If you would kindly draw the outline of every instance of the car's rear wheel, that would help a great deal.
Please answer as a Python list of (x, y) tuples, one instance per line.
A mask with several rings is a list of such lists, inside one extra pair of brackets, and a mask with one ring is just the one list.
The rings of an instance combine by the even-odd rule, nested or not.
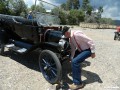
[(0, 39), (0, 55), (3, 55), (4, 51), (4, 45)]
[(56, 54), (53, 52), (49, 50), (43, 50), (40, 55), (39, 60), (39, 66), (42, 73), (44, 77), (49, 83), (53, 84), (58, 83), (61, 79), (62, 75), (62, 71), (61, 64)]

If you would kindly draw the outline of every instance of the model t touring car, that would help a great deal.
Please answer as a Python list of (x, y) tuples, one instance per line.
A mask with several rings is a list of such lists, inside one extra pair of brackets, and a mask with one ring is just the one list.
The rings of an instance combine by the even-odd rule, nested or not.
[[(57, 19), (53, 16), (48, 15), (48, 18), (47, 15), (40, 14), (36, 15), (36, 19), (30, 20), (23, 18), (24, 17), (6, 15), (0, 14), (0, 54), (3, 55), (4, 53), (4, 48), (7, 47), (9, 51), (10, 50), (16, 53), (21, 54), (26, 54), (36, 49), (38, 49), (40, 50), (39, 57), (39, 64), (40, 70), (42, 73), (44, 77), (49, 83), (54, 84), (60, 81), (61, 80), (62, 72), (61, 66), (63, 61), (68, 58), (69, 54), (69, 46), (68, 39), (64, 37), (63, 33), (68, 29), (67, 27), (63, 28), (61, 26), (59, 27), (58, 25), (53, 26)], [(52, 21), (53, 19), (54, 23)], [(49, 18), (49, 22), (48, 20)]]

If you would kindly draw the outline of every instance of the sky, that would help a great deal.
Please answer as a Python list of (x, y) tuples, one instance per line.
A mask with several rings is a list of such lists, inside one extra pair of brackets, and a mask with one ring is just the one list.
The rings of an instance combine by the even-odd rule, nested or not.
[[(95, 8), (98, 8), (99, 6), (103, 6), (104, 13), (103, 11), (102, 16), (103, 17), (108, 18), (112, 18), (114, 20), (120, 20), (120, 0), (90, 0), (91, 5)], [(66, 2), (68, 0), (43, 0), (53, 4), (58, 6), (61, 5), (61, 4)], [(24, 0), (25, 2), (29, 7), (35, 3), (35, 0)], [(45, 7), (47, 10), (52, 8), (54, 7), (49, 5), (49, 6), (48, 8), (48, 4), (47, 7)], [(37, 0), (37, 3), (39, 3), (39, 0)], [(82, 0), (79, 1), (82, 2)]]

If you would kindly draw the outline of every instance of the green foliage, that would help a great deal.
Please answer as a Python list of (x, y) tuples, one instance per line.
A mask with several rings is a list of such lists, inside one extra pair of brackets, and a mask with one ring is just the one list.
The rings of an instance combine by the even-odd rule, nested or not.
[(58, 15), (61, 21), (61, 24), (64, 24), (62, 25), (67, 24), (74, 25), (78, 25), (79, 23), (84, 21), (84, 16), (85, 16), (83, 11), (81, 9), (79, 10), (73, 9), (69, 11), (60, 10), (59, 8), (55, 8), (52, 10), (52, 14), (57, 15)]
[(51, 14), (56, 15), (60, 18), (60, 24), (64, 25), (68, 23), (66, 23), (67, 21), (67, 16), (66, 12), (65, 12), (62, 10), (58, 8), (54, 8), (53, 10), (52, 8)]
[(27, 13), (27, 7), (23, 0), (0, 0), (1, 4), (0, 2), (0, 13), (5, 14), (17, 15), (18, 16), (22, 14), (20, 13)]
[(87, 13), (85, 14), (91, 15), (93, 8), (90, 4), (89, 0), (83, 0), (82, 6), (82, 10), (85, 12)]
[[(103, 7), (101, 5), (98, 9), (98, 12), (94, 12), (93, 8), (90, 4), (89, 0), (83, 0), (82, 7), (82, 9), (85, 13), (85, 22), (90, 23), (96, 23), (100, 24), (102, 22), (100, 22), (102, 11), (103, 13)], [(92, 13), (92, 11), (93, 11), (93, 12)]]
[(0, 0), (0, 13), (3, 14), (9, 14), (10, 13), (9, 6), (9, 0)]
[(61, 8), (68, 11), (72, 9), (79, 9), (80, 8), (80, 4), (79, 0), (67, 0), (67, 2), (62, 4), (61, 3)]
[(38, 12), (45, 13), (46, 11), (42, 3), (39, 3), (41, 4), (34, 6), (36, 5), (32, 5), (30, 9), (32, 11)]
[(72, 8), (72, 0), (67, 0), (66, 5), (66, 9), (64, 10), (71, 10)]
[(89, 0), (83, 0), (82, 7), (83, 10), (86, 11), (88, 10), (89, 4), (90, 3)]
[(101, 13), (103, 12), (103, 7), (101, 6), (98, 8), (98, 12)]
[(62, 12), (59, 8), (54, 8), (53, 10), (52, 8), (51, 14), (59, 16), (59, 13)]
[(5, 8), (5, 6), (3, 2), (1, 2), (0, 5), (0, 13), (3, 13)]
[(27, 13), (27, 7), (24, 1), (22, 0), (11, 0), (11, 4), (10, 2), (11, 6), (11, 11), (13, 15), (20, 16), (20, 14), (24, 12), (26, 15)]
[(101, 19), (101, 15), (103, 11), (103, 7), (100, 6), (98, 9), (98, 12), (95, 13), (96, 17), (95, 15), (96, 22), (99, 24), (104, 22), (101, 22), (104, 20)]
[(63, 4), (62, 3), (60, 7), (62, 8), (60, 9), (66, 10), (66, 4), (64, 3)]
[(91, 5), (88, 5), (87, 8), (86, 14), (91, 15), (93, 9)]
[[(92, 23), (93, 22), (102, 23), (100, 22), (104, 23), (103, 22), (107, 23), (111, 23), (111, 20), (109, 19), (101, 19), (101, 15), (103, 11), (103, 7), (99, 7), (97, 13), (93, 13), (92, 10), (93, 12), (93, 8), (90, 4), (90, 1), (88, 0), (83, 0), (82, 4), (81, 4), (82, 6), (80, 7), (80, 0), (66, 0), (66, 3), (61, 4), (60, 8), (56, 8), (55, 6), (54, 10), (53, 8), (51, 14), (53, 14), (59, 16), (60, 20), (61, 20), (61, 24), (68, 24), (72, 25), (72, 24), (74, 25), (79, 24), (79, 23), (84, 21)], [(3, 14), (8, 14), (20, 16), (26, 17), (28, 13), (28, 11), (38, 12), (45, 13), (46, 13), (46, 11), (43, 4), (41, 2), (40, 4), (35, 6), (36, 5), (32, 5), (29, 9), (27, 6), (24, 1), (25, 0), (0, 0), (0, 13)]]
[(68, 17), (68, 24), (72, 25), (76, 25), (77, 24), (78, 26), (79, 23), (84, 21), (84, 12), (81, 10), (71, 9), (73, 10), (70, 10)]
[(61, 23), (59, 24), (66, 25), (67, 24), (67, 20), (66, 22), (67, 18), (67, 15), (62, 11), (59, 12), (59, 16)]
[(73, 9), (79, 9), (80, 8), (80, 4), (79, 0), (73, 0)]
[(114, 21), (110, 18), (101, 18), (100, 21), (101, 24), (114, 24)]

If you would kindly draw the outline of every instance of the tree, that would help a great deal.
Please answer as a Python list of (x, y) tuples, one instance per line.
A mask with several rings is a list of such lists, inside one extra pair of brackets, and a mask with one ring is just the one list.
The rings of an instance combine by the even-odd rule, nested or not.
[(66, 5), (66, 10), (71, 10), (72, 8), (72, 0), (67, 0)]
[(0, 0), (0, 13), (5, 14), (19, 15), (18, 16), (23, 12), (26, 13), (27, 11), (27, 7), (23, 0)]
[(100, 6), (98, 9), (98, 12), (96, 14), (96, 18), (95, 16), (96, 20), (96, 21), (98, 25), (98, 29), (100, 27), (101, 21), (101, 15), (103, 11), (103, 7)]
[(58, 8), (56, 7), (51, 10), (51, 14), (59, 16), (59, 12), (62, 11)]
[(52, 8), (51, 14), (56, 15), (60, 18), (60, 24), (64, 25), (68, 23), (66, 23), (67, 17), (67, 16), (66, 12), (63, 11), (58, 8), (54, 8), (53, 10)]
[(64, 3), (63, 4), (62, 3), (60, 7), (62, 8), (60, 9), (66, 10), (66, 4)]
[[(85, 16), (85, 22), (87, 22), (87, 23), (97, 23), (98, 24), (98, 29), (101, 23), (103, 23), (103, 20), (101, 19), (101, 15), (103, 11), (103, 8), (101, 6), (99, 7), (97, 12), (96, 11), (94, 11), (91, 13), (91, 11), (88, 13), (88, 12), (86, 12), (86, 16)], [(92, 10), (92, 9), (91, 10)]]
[(83, 0), (82, 7), (83, 12), (84, 11), (86, 15), (91, 15), (93, 8), (90, 4), (89, 0)]
[[(66, 10), (77, 9), (81, 8), (80, 7), (80, 1), (78, 0), (67, 0), (66, 5)], [(65, 4), (64, 3), (64, 5), (65, 5)]]
[(80, 8), (80, 4), (79, 0), (73, 0), (73, 9), (79, 9)]
[(34, 6), (36, 5), (32, 5), (31, 7), (31, 11), (39, 12), (44, 13), (47, 11), (39, 5)]
[(101, 14), (103, 13), (103, 7), (101, 5), (98, 9), (98, 13), (96, 14), (98, 14), (98, 18), (101, 18)]
[(103, 7), (101, 6), (98, 8), (98, 12), (101, 13), (103, 12)]
[(91, 5), (88, 4), (86, 14), (91, 15), (93, 9)]
[(89, 3), (90, 3), (89, 0), (83, 0), (82, 7), (83, 10), (86, 11), (87, 11)]
[(20, 16), (22, 12), (23, 13), (27, 14), (27, 6), (23, 0), (10, 0), (9, 4), (10, 6), (11, 12), (13, 15)]
[(5, 7), (4, 2), (3, 4), (2, 0), (0, 0), (1, 4), (0, 2), (0, 13), (4, 13), (5, 11), (4, 12)]
[(9, 0), (0, 0), (0, 13), (3, 14), (9, 14), (10, 13), (9, 4)]
[(75, 25), (77, 24), (78, 26), (79, 23), (84, 21), (84, 12), (80, 9), (81, 10), (72, 9), (74, 10), (70, 10), (68, 18), (68, 24)]
[(43, 13), (47, 12), (46, 11), (43, 4), (41, 2), (40, 4), (35, 6), (36, 5), (32, 5), (31, 7), (31, 11), (39, 12)]
[(114, 21), (110, 18), (101, 18), (100, 21), (102, 24), (111, 24), (109, 25), (114, 24)]
[(82, 6), (82, 10), (83, 10), (85, 15), (84, 20), (84, 21), (88, 23), (95, 22), (95, 18), (92, 12), (93, 8), (90, 4), (89, 0), (83, 0)]

